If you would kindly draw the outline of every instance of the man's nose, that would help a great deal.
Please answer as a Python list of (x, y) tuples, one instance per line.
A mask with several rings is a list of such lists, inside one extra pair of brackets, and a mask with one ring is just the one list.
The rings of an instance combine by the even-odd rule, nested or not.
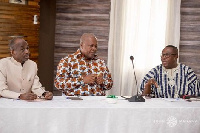
[(29, 53), (29, 49), (25, 49), (25, 53)]
[(97, 47), (93, 46), (92, 48), (93, 50), (97, 50)]

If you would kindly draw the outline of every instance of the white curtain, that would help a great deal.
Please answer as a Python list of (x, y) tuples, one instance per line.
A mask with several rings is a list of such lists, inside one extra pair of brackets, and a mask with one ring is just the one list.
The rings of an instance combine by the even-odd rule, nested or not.
[[(128, 96), (135, 95), (137, 88), (139, 89), (141, 81), (145, 74), (152, 68), (161, 63), (160, 59), (160, 55), (165, 45), (171, 44), (179, 47), (180, 31), (180, 6), (181, 0), (111, 0), (110, 28), (109, 42), (108, 51), (108, 66), (111, 72), (114, 83), (113, 88), (107, 94), (121, 95)], [(133, 68), (130, 58), (131, 55), (134, 56), (134, 69)], [(134, 71), (135, 70), (137, 81), (137, 87), (134, 76)]]

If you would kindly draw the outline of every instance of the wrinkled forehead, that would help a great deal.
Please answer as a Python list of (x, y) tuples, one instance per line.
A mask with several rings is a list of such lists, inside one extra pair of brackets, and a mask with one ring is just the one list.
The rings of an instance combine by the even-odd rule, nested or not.
[(15, 48), (27, 47), (28, 45), (28, 43), (23, 39), (16, 39), (14, 45)]
[(97, 45), (97, 41), (95, 37), (89, 37), (85, 39), (84, 42), (85, 43), (88, 45), (93, 44)]
[(15, 42), (15, 44), (28, 45), (26, 41), (23, 39), (17, 39)]

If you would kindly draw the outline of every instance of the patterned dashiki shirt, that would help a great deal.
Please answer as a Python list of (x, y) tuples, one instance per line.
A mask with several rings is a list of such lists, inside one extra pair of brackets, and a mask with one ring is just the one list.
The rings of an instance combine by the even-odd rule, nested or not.
[[(58, 90), (62, 90), (67, 96), (81, 95), (82, 96), (104, 96), (105, 94), (105, 90), (108, 90), (112, 88), (113, 82), (111, 76), (107, 67), (104, 61), (105, 60), (98, 59), (96, 54), (94, 58), (90, 60), (86, 60), (82, 53), (81, 52), (79, 48), (75, 53), (67, 56), (61, 59), (57, 67), (57, 72), (55, 80), (54, 79), (55, 86)], [(83, 77), (90, 74), (103, 74), (104, 83), (102, 85), (92, 84), (94, 85), (89, 84), (85, 84), (83, 81)]]
[(141, 91), (143, 91), (146, 83), (149, 79), (154, 78), (158, 84), (159, 88), (156, 88), (153, 84), (151, 87), (151, 95), (154, 97), (159, 98), (157, 97), (166, 98), (177, 98), (176, 96), (188, 95), (192, 95), (199, 96), (200, 94), (199, 90), (200, 86), (200, 84), (199, 80), (193, 70), (189, 67), (183, 64), (177, 64), (179, 65), (175, 68), (171, 69), (165, 69), (161, 64), (150, 70), (144, 77), (140, 87)]

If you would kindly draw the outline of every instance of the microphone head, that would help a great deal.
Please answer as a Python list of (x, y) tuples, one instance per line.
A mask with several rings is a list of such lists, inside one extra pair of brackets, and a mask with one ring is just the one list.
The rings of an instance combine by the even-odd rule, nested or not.
[(134, 57), (132, 56), (129, 57), (131, 58), (129, 59), (134, 60)]

